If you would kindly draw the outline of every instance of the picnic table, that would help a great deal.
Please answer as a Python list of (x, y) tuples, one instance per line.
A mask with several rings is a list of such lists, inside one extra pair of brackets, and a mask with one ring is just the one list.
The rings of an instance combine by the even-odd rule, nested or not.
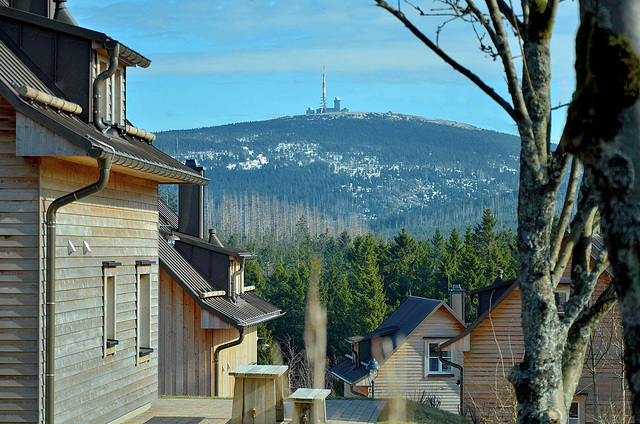
[(232, 411), (232, 418), (231, 423), (238, 424), (271, 424), (284, 421), (283, 391), (284, 377), (289, 367), (284, 365), (241, 365), (228, 373), (235, 377), (235, 382)]

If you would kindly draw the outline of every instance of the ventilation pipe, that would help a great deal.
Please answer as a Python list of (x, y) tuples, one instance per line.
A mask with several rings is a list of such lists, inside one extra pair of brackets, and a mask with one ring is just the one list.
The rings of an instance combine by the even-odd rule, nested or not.
[(209, 237), (208, 242), (214, 246), (223, 248), (224, 246), (218, 238), (216, 233), (216, 229), (212, 228), (211, 228), (207, 231), (209, 231)]
[(109, 58), (109, 65), (107, 69), (96, 77), (93, 83), (93, 119), (94, 125), (99, 131), (104, 132), (110, 128), (103, 122), (102, 98), (105, 96), (105, 88), (103, 82), (114, 75), (117, 69), (120, 46), (118, 42), (114, 40), (108, 40), (104, 42), (104, 46), (107, 51)]
[(111, 150), (112, 154), (103, 153), (97, 160), (100, 171), (98, 182), (56, 199), (49, 205), (46, 215), (47, 234), (46, 245), (46, 338), (45, 342), (46, 356), (45, 383), (45, 424), (54, 424), (55, 386), (55, 303), (56, 239), (56, 214), (60, 208), (104, 189), (109, 181), (110, 171), (113, 159), (115, 155), (115, 150), (109, 146), (104, 145)]
[(66, 7), (65, 4), (67, 0), (53, 0), (56, 4), (53, 19), (61, 22), (76, 26), (79, 26), (75, 20), (70, 13)]
[(244, 338), (245, 327), (236, 327), (240, 334), (238, 339), (229, 343), (218, 346), (214, 351), (215, 374), (214, 377), (214, 396), (218, 397), (220, 392), (219, 383), (220, 385), (220, 374), (221, 372), (219, 364), (219, 355), (221, 351), (238, 345), (242, 343)]

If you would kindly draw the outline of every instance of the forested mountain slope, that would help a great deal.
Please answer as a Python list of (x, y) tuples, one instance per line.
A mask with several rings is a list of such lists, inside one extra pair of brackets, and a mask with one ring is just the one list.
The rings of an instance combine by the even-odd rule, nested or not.
[[(342, 220), (347, 226), (355, 225), (355, 216), (369, 228), (394, 235), (400, 227), (408, 227), (416, 234), (432, 234), (434, 227), (441, 227), (445, 232), (454, 227), (464, 228), (467, 223), (477, 221), (485, 208), (491, 208), (502, 223), (514, 226), (518, 181), (519, 140), (513, 136), (446, 121), (433, 121), (419, 117), (390, 113), (366, 113), (348, 112), (287, 117), (266, 121), (241, 123), (198, 129), (161, 132), (154, 143), (162, 150), (182, 161), (194, 157), (212, 181), (206, 189), (211, 225), (222, 226), (232, 220), (241, 221), (245, 232), (256, 232), (257, 228), (248, 228), (246, 223), (270, 221), (269, 227), (274, 227), (276, 218), (245, 219), (251, 213), (246, 208), (271, 209), (270, 214), (281, 213), (285, 204), (297, 214), (302, 206), (332, 219)], [(232, 210), (237, 210), (238, 216), (228, 217)]]

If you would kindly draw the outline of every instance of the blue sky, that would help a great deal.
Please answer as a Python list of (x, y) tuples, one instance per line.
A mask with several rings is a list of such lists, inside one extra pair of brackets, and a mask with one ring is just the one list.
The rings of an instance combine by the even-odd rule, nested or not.
[[(322, 93), (322, 67), (326, 65), (327, 95), (331, 106), (334, 97), (341, 97), (342, 105), (352, 111), (394, 112), (455, 121), (503, 132), (516, 133), (515, 126), (506, 113), (464, 78), (458, 75), (425, 47), (389, 13), (375, 6), (373, 0), (126, 0), (121, 1), (71, 0), (66, 5), (80, 26), (103, 32), (152, 60), (150, 68), (128, 70), (127, 115), (134, 125), (150, 131), (195, 128), (238, 122), (266, 120), (283, 116), (303, 114), (308, 107), (318, 107)], [(560, 6), (552, 53), (554, 59), (552, 101), (556, 105), (568, 102), (573, 90), (573, 40), (577, 26), (577, 3), (565, 0)], [(469, 26), (454, 22), (445, 26), (439, 43), (465, 66), (473, 70), (506, 97), (506, 89), (500, 65), (481, 53)], [(420, 18), (404, 2), (401, 7), (426, 34), (434, 36), (437, 24), (444, 19)], [(564, 115), (562, 110), (554, 114), (553, 140), (559, 139)], [(427, 10), (432, 3), (415, 1)]]

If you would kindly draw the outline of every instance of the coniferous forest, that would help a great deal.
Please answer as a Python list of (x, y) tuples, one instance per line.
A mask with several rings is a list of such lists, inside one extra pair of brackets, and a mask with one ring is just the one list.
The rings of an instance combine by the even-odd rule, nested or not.
[[(459, 231), (455, 227), (449, 234), (442, 234), (438, 228), (430, 238), (418, 240), (404, 229), (388, 240), (370, 233), (353, 235), (346, 231), (336, 236), (311, 232), (304, 216), (296, 225), (295, 235), (292, 239), (276, 241), (273, 235), (260, 242), (250, 241), (236, 234), (224, 239), (223, 243), (247, 249), (257, 254), (258, 260), (247, 262), (245, 270), (245, 283), (256, 287), (257, 293), (287, 312), (284, 317), (271, 321), (259, 328), (259, 334), (270, 345), (286, 343), (288, 350), (304, 351), (303, 332), (309, 285), (315, 271), (318, 279), (321, 301), (327, 311), (327, 354), (329, 364), (336, 363), (349, 349), (345, 338), (373, 330), (409, 295), (420, 296), (448, 301), (448, 290), (451, 285), (458, 284), (467, 291), (490, 284), (495, 280), (499, 269), (504, 270), (504, 279), (516, 278), (515, 234), (509, 227), (501, 226), (490, 209), (486, 209), (479, 221)], [(467, 305), (466, 320), (471, 321), (475, 316), (474, 305)], [(260, 351), (260, 361), (270, 362), (272, 351)]]

